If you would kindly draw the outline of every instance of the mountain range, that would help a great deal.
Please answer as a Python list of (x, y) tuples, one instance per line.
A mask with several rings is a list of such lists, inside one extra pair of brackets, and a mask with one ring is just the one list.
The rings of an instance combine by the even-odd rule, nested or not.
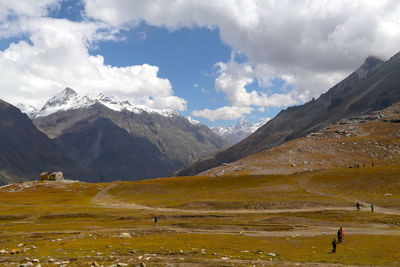
[[(227, 147), (228, 143), (214, 133), (206, 126), (192, 119), (183, 117), (177, 112), (170, 109), (160, 110), (132, 104), (114, 97), (108, 97), (101, 94), (94, 97), (87, 95), (80, 95), (71, 88), (67, 88), (47, 101), (41, 109), (20, 104), (18, 107), (29, 116), (42, 137), (54, 146), (53, 152), (60, 158), (65, 157), (71, 161), (70, 166), (62, 168), (64, 160), (53, 160), (56, 164), (49, 166), (42, 164), (45, 160), (38, 160), (35, 168), (28, 171), (20, 170), (18, 180), (36, 177), (42, 171), (64, 170), (67, 177), (86, 181), (95, 182), (117, 180), (132, 180), (168, 176), (178, 169), (198, 159), (212, 154), (217, 150)], [(26, 115), (23, 114), (15, 107), (13, 116), (25, 118), (26, 123), (31, 123)], [(36, 135), (26, 135), (27, 142), (36, 143)], [(8, 169), (20, 169), (15, 159)], [(11, 148), (15, 146), (21, 152), (16, 142), (7, 142)], [(10, 157), (1, 150), (0, 154), (5, 158)], [(25, 148), (24, 152), (28, 155), (33, 152)], [(14, 129), (6, 129), (11, 136)]]
[(223, 164), (230, 163), (256, 153), (264, 151), (296, 138), (303, 137), (342, 119), (369, 113), (373, 111), (383, 109), (400, 100), (400, 52), (385, 62), (378, 58), (372, 56), (367, 58), (360, 68), (355, 71), (318, 98), (299, 106), (290, 107), (286, 110), (282, 110), (275, 118), (269, 121), (255, 132), (239, 143), (223, 151), (217, 153), (213, 156), (196, 162), (180, 170), (176, 174), (181, 176), (194, 175)]
[(215, 133), (226, 140), (229, 144), (233, 145), (241, 141), (247, 137), (254, 132), (268, 121), (271, 118), (262, 118), (261, 120), (255, 123), (246, 120), (242, 120), (238, 121), (235, 125), (224, 127), (219, 126), (211, 127), (214, 133)]

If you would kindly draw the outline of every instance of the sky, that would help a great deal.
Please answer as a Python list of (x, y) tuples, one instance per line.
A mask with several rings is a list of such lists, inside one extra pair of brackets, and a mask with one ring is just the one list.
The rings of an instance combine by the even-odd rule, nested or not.
[(242, 118), (254, 122), (264, 118), (272, 118), (281, 110), (293, 105), (299, 105), (317, 97), (359, 67), (370, 54), (385, 59), (400, 51), (400, 2), (396, 0), (229, 0), (22, 0), (15, 1), (0, 0), (0, 98), (13, 104), (21, 103), (41, 107), (45, 101), (66, 87), (70, 87), (79, 93), (96, 95), (100, 92), (128, 100), (133, 103), (160, 109), (172, 108), (209, 126), (229, 126)]

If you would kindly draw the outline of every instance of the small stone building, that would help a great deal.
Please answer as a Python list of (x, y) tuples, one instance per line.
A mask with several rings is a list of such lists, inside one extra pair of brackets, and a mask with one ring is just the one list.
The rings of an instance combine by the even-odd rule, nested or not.
[(43, 181), (60, 181), (64, 180), (63, 173), (59, 171), (60, 172), (44, 172), (40, 174), (40, 180)]

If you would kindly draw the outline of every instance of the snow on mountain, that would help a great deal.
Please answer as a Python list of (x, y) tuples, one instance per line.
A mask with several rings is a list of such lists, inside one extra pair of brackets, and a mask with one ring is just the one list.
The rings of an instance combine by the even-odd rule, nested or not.
[(201, 122), (192, 118), (191, 116), (187, 116), (186, 118), (191, 124), (196, 125), (201, 124)]
[(30, 117), (38, 112), (38, 109), (35, 107), (31, 105), (27, 105), (20, 103), (15, 106), (20, 109), (21, 112), (26, 114)]
[[(177, 111), (170, 109), (156, 109), (147, 107), (143, 105), (135, 105), (126, 100), (121, 100), (117, 97), (113, 96), (106, 96), (101, 93), (96, 96), (91, 96), (88, 94), (82, 95), (77, 93), (72, 89), (67, 87), (67, 88), (57, 94), (46, 102), (44, 106), (38, 111), (26, 112), (21, 109), (24, 113), (26, 113), (32, 118), (47, 116), (61, 110), (69, 110), (87, 108), (97, 103), (99, 103), (115, 111), (121, 111), (125, 110), (139, 114), (145, 112), (158, 114), (165, 117), (169, 117), (180, 116)], [(18, 104), (22, 107), (26, 106), (22, 104)], [(29, 111), (31, 109), (23, 109)]]
[(250, 122), (246, 120), (241, 120), (235, 124), (236, 125), (226, 127), (216, 126), (211, 128), (216, 134), (222, 137), (231, 144), (235, 144), (241, 141), (248, 136), (254, 132), (268, 121), (271, 119), (269, 118), (262, 118), (259, 122), (253, 123)]

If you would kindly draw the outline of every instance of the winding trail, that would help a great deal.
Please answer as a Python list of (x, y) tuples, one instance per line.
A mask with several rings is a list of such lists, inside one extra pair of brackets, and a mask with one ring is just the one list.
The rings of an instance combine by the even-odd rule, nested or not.
[[(313, 186), (309, 184), (305, 185), (305, 181), (307, 181), (307, 177), (306, 179), (302, 179), (298, 181), (298, 184), (307, 192), (312, 194), (316, 194), (325, 197), (329, 197), (336, 198), (348, 201), (353, 203), (357, 203), (357, 202), (363, 206), (367, 207), (368, 211), (371, 204), (372, 203), (369, 203), (359, 199), (355, 199), (335, 194), (331, 194), (319, 191), (312, 187)], [(386, 208), (374, 205), (374, 212), (376, 213), (392, 215), (400, 215), (400, 210)], [(351, 210), (355, 211), (355, 206)]]
[[(268, 214), (287, 213), (310, 212), (333, 210), (342, 211), (355, 211), (354, 207), (324, 207), (324, 206), (308, 208), (286, 209), (275, 209), (271, 210), (259, 209), (240, 209), (234, 210), (230, 209), (216, 210), (199, 210), (189, 209), (169, 208), (155, 207), (123, 202), (116, 199), (109, 195), (109, 191), (117, 186), (117, 184), (111, 184), (102, 190), (92, 199), (93, 203), (99, 206), (111, 208), (126, 209), (143, 210), (155, 212), (194, 214)], [(157, 225), (152, 228), (153, 231), (164, 231), (180, 233), (203, 234), (227, 234), (247, 236), (268, 237), (285, 237), (292, 238), (300, 236), (310, 236), (331, 235), (337, 231), (337, 227), (333, 227), (322, 225), (318, 225), (302, 227), (294, 227), (290, 230), (273, 231), (267, 231), (263, 229), (257, 229), (245, 230), (233, 227), (229, 229), (213, 228), (215, 229), (196, 227), (186, 227), (171, 225)], [(400, 231), (392, 228), (386, 224), (360, 224), (360, 226), (356, 225), (346, 227), (346, 233), (351, 234), (384, 235), (400, 235)], [(400, 211), (376, 207), (376, 213), (394, 215), (400, 215)], [(306, 190), (312, 193), (324, 196), (332, 196), (321, 192)], [(129, 230), (140, 231), (141, 229), (137, 227)], [(142, 230), (148, 230), (150, 228), (143, 228)], [(129, 231), (128, 229), (118, 229), (123, 230)], [(359, 201), (363, 204), (367, 203)]]
[[(108, 194), (110, 190), (117, 186), (117, 184), (110, 184), (110, 185), (101, 190), (92, 200), (93, 203), (100, 206), (111, 208), (128, 209), (145, 210), (157, 212), (191, 213), (198, 214), (265, 214), (288, 213), (307, 212), (326, 211), (330, 210), (343, 211), (354, 211), (355, 207), (329, 207), (323, 206), (308, 208), (279, 209), (233, 209), (235, 210), (229, 209), (207, 210), (170, 208), (154, 207), (131, 203), (122, 202), (114, 198)], [(392, 215), (400, 215), (400, 210), (388, 209), (375, 206), (375, 212), (378, 213)], [(324, 196), (329, 196), (320, 192), (309, 191), (307, 192)], [(367, 203), (359, 201), (361, 204), (370, 205)]]

